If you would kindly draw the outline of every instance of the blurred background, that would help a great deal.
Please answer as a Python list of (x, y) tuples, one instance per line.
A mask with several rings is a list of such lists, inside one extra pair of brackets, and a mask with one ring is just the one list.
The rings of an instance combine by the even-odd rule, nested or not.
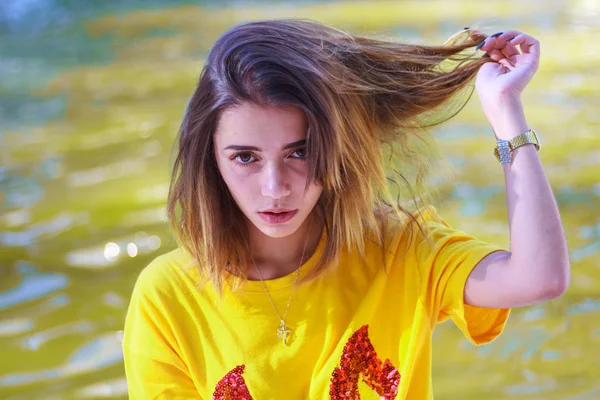
[[(514, 310), (503, 335), (490, 345), (472, 347), (452, 323), (444, 323), (435, 331), (433, 380), (436, 399), (600, 399), (600, 40), (600, 4), (599, 0), (377, 1), (310, 2), (139, 0), (1, 0), (0, 5), (0, 399), (123, 399), (127, 398), (120, 340), (126, 309), (135, 279), (151, 259), (176, 247), (165, 222), (165, 204), (174, 140), (188, 97), (192, 94), (208, 48), (223, 31), (242, 21), (262, 18), (305, 17), (357, 33), (379, 36), (412, 43), (440, 44), (465, 26), (475, 26), (490, 34), (510, 28), (525, 31), (542, 41), (541, 67), (524, 94), (528, 122), (542, 137), (541, 157), (559, 204), (569, 244), (573, 271), (571, 286), (564, 296), (540, 305)], [(460, 114), (434, 131), (452, 173), (434, 181), (441, 198), (437, 210), (454, 227), (505, 247), (509, 242), (503, 171), (491, 152), (495, 141), (475, 95)]]

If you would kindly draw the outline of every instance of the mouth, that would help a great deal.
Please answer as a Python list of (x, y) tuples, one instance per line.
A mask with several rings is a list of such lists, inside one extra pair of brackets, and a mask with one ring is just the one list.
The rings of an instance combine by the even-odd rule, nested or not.
[(258, 212), (259, 216), (265, 221), (271, 224), (279, 224), (287, 222), (293, 218), (298, 212), (298, 210), (277, 209), (279, 210), (269, 210)]

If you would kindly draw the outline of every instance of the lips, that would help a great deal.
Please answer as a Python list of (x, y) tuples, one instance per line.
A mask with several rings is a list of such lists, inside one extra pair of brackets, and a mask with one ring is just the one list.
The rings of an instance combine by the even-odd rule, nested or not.
[(279, 208), (274, 208), (270, 209), (266, 209), (259, 212), (268, 213), (281, 213), (286, 212), (293, 211), (293, 209)]
[(287, 222), (293, 218), (297, 214), (298, 210), (282, 209), (271, 209), (263, 211), (258, 213), (261, 218), (267, 222), (271, 224), (279, 224)]

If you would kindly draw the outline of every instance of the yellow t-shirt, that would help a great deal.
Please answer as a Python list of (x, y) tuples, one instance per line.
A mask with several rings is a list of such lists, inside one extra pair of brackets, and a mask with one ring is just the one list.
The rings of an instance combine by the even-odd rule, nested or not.
[[(243, 288), (233, 292), (227, 289), (220, 303), (210, 283), (196, 289), (196, 269), (184, 270), (192, 258), (180, 248), (158, 257), (142, 271), (135, 285), (125, 323), (123, 348), (130, 399), (255, 399), (432, 399), (431, 367), (432, 335), (436, 323), (451, 318), (474, 345), (490, 342), (501, 333), (509, 314), (509, 309), (486, 309), (465, 305), (463, 299), (465, 282), (473, 267), (488, 254), (503, 249), (476, 239), (441, 222), (435, 222), (426, 212), (425, 224), (435, 247), (430, 247), (416, 228), (410, 245), (397, 224), (392, 224), (384, 271), (381, 261), (381, 248), (367, 241), (365, 262), (355, 255), (343, 253), (338, 266), (319, 278), (299, 287), (294, 294), (286, 320), (291, 332), (287, 348), (277, 337), (278, 319), (260, 281), (249, 281)], [(284, 311), (296, 275), (292, 274), (265, 282), (280, 313)], [(324, 248), (326, 236), (324, 232), (315, 252), (301, 269), (303, 275), (313, 267)]]

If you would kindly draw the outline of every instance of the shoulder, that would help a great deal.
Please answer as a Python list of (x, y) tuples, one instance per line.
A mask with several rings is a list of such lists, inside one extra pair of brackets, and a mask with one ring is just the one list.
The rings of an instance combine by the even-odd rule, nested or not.
[(172, 295), (181, 290), (186, 286), (185, 281), (193, 278), (197, 269), (192, 257), (181, 247), (175, 249), (157, 256), (153, 259), (141, 270), (135, 284), (134, 291), (139, 294), (150, 295)]
[(393, 249), (397, 251), (401, 249), (407, 250), (407, 248), (423, 242), (430, 242), (440, 235), (450, 233), (443, 230), (450, 228), (444, 219), (439, 215), (436, 206), (428, 205), (400, 215), (390, 210), (383, 212), (377, 212), (376, 214), (380, 224), (384, 241), (384, 247), (389, 250)]

